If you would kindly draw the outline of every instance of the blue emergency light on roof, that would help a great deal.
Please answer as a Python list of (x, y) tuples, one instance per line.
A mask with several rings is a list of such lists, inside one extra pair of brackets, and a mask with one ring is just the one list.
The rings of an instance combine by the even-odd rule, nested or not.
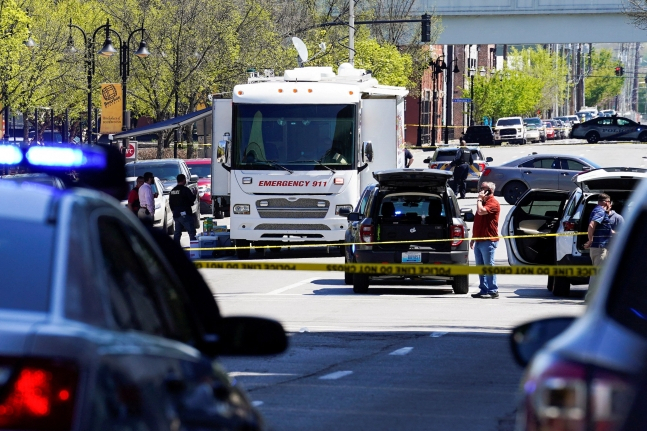
[(7, 165), (16, 165), (21, 163), (23, 159), (23, 155), (19, 147), (12, 145), (0, 145), (0, 164)]
[(33, 166), (37, 166), (55, 169), (71, 169), (75, 168), (104, 169), (107, 165), (107, 161), (105, 152), (91, 147), (85, 147), (81, 148), (77, 147), (53, 146), (38, 146), (29, 148), (26, 154), (27, 161)]

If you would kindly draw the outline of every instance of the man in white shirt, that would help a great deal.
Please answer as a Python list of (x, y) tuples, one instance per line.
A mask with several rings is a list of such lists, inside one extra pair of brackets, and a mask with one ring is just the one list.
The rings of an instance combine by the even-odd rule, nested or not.
[(152, 172), (146, 172), (144, 175), (144, 184), (141, 185), (138, 192), (140, 203), (140, 208), (138, 212), (138, 217), (144, 222), (152, 224), (154, 219), (155, 205), (153, 191), (151, 186), (154, 181), (154, 176)]

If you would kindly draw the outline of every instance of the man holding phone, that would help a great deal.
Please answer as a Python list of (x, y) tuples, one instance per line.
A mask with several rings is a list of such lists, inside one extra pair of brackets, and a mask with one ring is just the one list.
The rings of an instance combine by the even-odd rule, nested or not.
[[(482, 182), (477, 199), (477, 212), (475, 216), (473, 228), (473, 238), (470, 242), (470, 248), (474, 249), (475, 257), (475, 261), (477, 265), (483, 265), (494, 266), (494, 255), (499, 242), (498, 233), (498, 222), (500, 211), (500, 207), (499, 203), (493, 194), (495, 189), (495, 184), (490, 182)], [(475, 298), (486, 299), (497, 299), (499, 296), (496, 275), (479, 275), (479, 293), (470, 295)]]

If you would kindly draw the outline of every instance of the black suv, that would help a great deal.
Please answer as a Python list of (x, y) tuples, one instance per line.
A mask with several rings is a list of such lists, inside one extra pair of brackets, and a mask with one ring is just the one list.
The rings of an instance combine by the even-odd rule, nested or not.
[[(468, 229), (465, 221), (473, 221), (474, 217), (470, 209), (463, 214), (453, 192), (447, 183), (453, 173), (445, 171), (422, 169), (395, 169), (372, 173), (378, 184), (372, 184), (365, 189), (354, 212), (347, 214), (349, 224), (346, 234), (346, 242), (355, 244), (345, 248), (345, 263), (378, 263), (431, 264), (435, 263), (468, 265)], [(366, 293), (373, 275), (346, 273), (345, 280), (347, 284), (353, 284), (354, 293)], [(468, 275), (451, 277), (430, 276), (426, 278), (450, 280), (455, 293), (464, 294), (468, 293)], [(425, 242), (433, 239), (447, 239), (447, 241)]]
[(480, 145), (493, 145), (495, 144), (493, 131), (490, 126), (469, 126), (465, 132), (462, 137), (466, 143), (477, 143)]

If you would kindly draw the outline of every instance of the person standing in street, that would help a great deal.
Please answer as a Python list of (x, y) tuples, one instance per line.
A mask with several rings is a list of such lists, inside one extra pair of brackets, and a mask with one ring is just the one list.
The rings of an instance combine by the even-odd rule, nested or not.
[(143, 176), (137, 176), (135, 187), (129, 192), (128, 196), (127, 205), (130, 210), (137, 216), (140, 208), (139, 193), (139, 189), (144, 182)]
[(613, 204), (613, 200), (609, 204), (609, 210), (607, 211), (609, 218), (611, 228), (614, 234), (621, 228), (624, 223), (624, 218), (619, 214), (612, 209)]
[(470, 166), (473, 164), (473, 160), (470, 149), (466, 148), (466, 143), (464, 139), (460, 140), (461, 145), (458, 149), (454, 159), (449, 166), (454, 168), (453, 174), (454, 186), (454, 193), (461, 199), (465, 199), (466, 189), (466, 180), (469, 173)]
[(138, 214), (139, 219), (146, 224), (152, 225), (154, 221), (155, 206), (152, 185), (154, 182), (154, 176), (152, 172), (145, 172), (143, 176), (144, 183), (139, 187), (138, 194), (140, 203), (140, 207)]
[[(587, 229), (588, 241), (583, 244), (583, 248), (588, 249), (593, 266), (601, 266), (607, 257), (607, 248), (612, 235), (614, 232), (612, 228), (610, 218), (607, 212), (611, 210), (611, 200), (609, 195), (603, 193), (598, 196), (598, 204), (591, 213), (589, 219), (589, 224)], [(597, 286), (596, 279), (592, 276), (589, 281), (589, 287), (585, 299), (588, 300), (594, 296)]]
[(405, 168), (409, 168), (413, 162), (414, 159), (412, 154), (409, 149), (405, 148), (404, 152), (405, 158)]
[[(477, 212), (475, 216), (473, 227), (473, 238), (470, 242), (470, 246), (474, 251), (476, 264), (481, 265), (494, 266), (494, 256), (498, 243), (498, 223), (500, 211), (500, 204), (494, 196), (495, 184), (490, 182), (482, 182), (477, 199)], [(479, 292), (471, 295), (473, 298), (490, 299), (497, 299), (499, 296), (496, 275), (479, 275)]]
[(174, 241), (179, 244), (183, 230), (187, 231), (191, 240), (196, 240), (196, 228), (194, 224), (194, 216), (192, 212), (192, 207), (196, 198), (192, 191), (186, 185), (186, 177), (183, 173), (176, 176), (177, 182), (177, 186), (171, 190), (169, 198), (169, 205), (172, 211), (175, 225)]

